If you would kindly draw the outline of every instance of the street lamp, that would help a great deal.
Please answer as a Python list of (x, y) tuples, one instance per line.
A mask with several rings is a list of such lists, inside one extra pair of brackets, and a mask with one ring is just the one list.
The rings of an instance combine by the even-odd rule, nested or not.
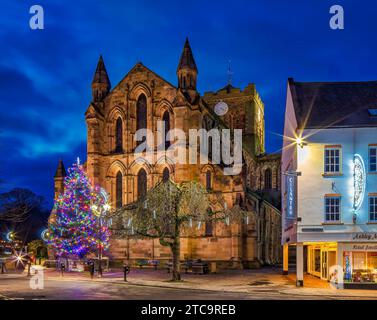
[(295, 140), (295, 142), (301, 149), (308, 145), (308, 143), (304, 141), (304, 139), (300, 137), (297, 137)]
[[(102, 230), (101, 229), (103, 222), (103, 217), (111, 208), (111, 206), (107, 203), (106, 203), (102, 206), (98, 206), (94, 204), (91, 207), (92, 211), (94, 212), (98, 219), (98, 230)], [(101, 237), (99, 237), (99, 241), (98, 260), (99, 264), (98, 269), (99, 276), (102, 277), (102, 255), (103, 245), (101, 239)]]

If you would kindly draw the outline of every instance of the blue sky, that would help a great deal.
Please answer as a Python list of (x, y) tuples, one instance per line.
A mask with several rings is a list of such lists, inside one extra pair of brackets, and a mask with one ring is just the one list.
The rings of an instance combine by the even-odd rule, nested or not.
[[(345, 1), (310, 0), (184, 1), (99, 1), (92, 0), (39, 1), (5, 0), (2, 4), (0, 27), (0, 178), (3, 182), (1, 188), (26, 187), (44, 196), (51, 204), (53, 195), (53, 176), (60, 157), (68, 167), (78, 156), (85, 160), (86, 148), (86, 130), (84, 114), (91, 98), (90, 85), (99, 54), (103, 54), (111, 82), (116, 85), (138, 60), (172, 83), (176, 83), (176, 69), (185, 38), (189, 37), (199, 71), (198, 88), (200, 92), (219, 89), (226, 84), (228, 60), (232, 60), (233, 85), (244, 88), (249, 82), (255, 83), (265, 105), (267, 134), (266, 138), (267, 150), (272, 153), (280, 149), (281, 143), (278, 134), (282, 132), (287, 78), (292, 77), (300, 81), (344, 81), (377, 80), (377, 50), (376, 33), (377, 3), (373, 1)], [(345, 30), (334, 31), (329, 28), (329, 7), (335, 4), (343, 5), (345, 12)], [(29, 8), (35, 4), (43, 5), (45, 13), (45, 29), (32, 31), (29, 27)]]

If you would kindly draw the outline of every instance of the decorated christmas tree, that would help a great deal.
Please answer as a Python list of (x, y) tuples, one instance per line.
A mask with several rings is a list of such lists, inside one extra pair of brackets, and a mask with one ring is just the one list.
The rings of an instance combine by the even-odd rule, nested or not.
[(81, 258), (91, 253), (97, 253), (101, 256), (103, 251), (107, 249), (109, 245), (109, 230), (102, 222), (100, 214), (107, 208), (106, 197), (104, 197), (99, 187), (92, 186), (79, 161), (68, 170), (68, 174), (64, 181), (64, 193), (60, 195), (55, 202), (53, 211), (49, 225), (49, 236), (48, 243), (58, 257), (71, 257), (75, 256)]

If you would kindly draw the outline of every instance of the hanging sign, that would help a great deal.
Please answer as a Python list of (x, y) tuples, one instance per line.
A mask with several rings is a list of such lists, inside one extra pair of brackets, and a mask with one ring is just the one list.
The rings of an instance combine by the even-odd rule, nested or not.
[(297, 177), (294, 175), (286, 175), (286, 219), (295, 219), (296, 217), (296, 181)]

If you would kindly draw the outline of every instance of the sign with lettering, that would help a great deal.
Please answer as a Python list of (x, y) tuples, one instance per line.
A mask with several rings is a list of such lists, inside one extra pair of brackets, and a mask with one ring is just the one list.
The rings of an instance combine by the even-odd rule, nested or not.
[(345, 251), (370, 251), (377, 252), (377, 244), (348, 244), (343, 247), (344, 252)]
[(296, 217), (296, 181), (297, 177), (294, 175), (286, 175), (286, 219), (295, 219)]
[(365, 232), (361, 233), (353, 233), (352, 236), (352, 240), (355, 241), (377, 241), (377, 233), (372, 233)]

